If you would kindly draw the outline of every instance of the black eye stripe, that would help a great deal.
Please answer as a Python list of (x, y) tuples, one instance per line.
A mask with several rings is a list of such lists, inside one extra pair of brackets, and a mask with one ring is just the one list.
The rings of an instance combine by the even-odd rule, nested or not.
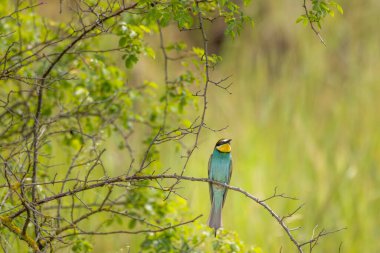
[(220, 146), (224, 144), (230, 143), (231, 141), (231, 139), (220, 139), (216, 144), (216, 146)]

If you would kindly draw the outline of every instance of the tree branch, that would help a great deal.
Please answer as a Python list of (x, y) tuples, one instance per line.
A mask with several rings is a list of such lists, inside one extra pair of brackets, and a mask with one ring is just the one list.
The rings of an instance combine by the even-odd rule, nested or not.
[[(225, 187), (230, 190), (238, 192), (242, 194), (255, 202), (261, 206), (274, 218), (284, 231), (287, 235), (290, 240), (297, 249), (299, 253), (303, 253), (302, 247), (309, 244), (313, 242), (319, 238), (333, 232), (327, 232), (321, 233), (315, 238), (307, 242), (299, 243), (293, 235), (292, 236), (291, 229), (285, 224), (285, 219), (290, 217), (291, 215), (284, 216), (282, 219), (265, 201), (269, 198), (262, 200), (257, 197), (238, 187), (232, 186), (205, 178), (200, 178), (177, 175), (175, 174), (169, 175), (160, 174), (162, 175), (154, 175), (118, 177), (106, 179), (103, 181), (89, 185), (82, 186), (62, 193), (51, 196), (36, 202), (36, 205), (41, 205), (64, 197), (71, 196), (77, 193), (82, 192), (93, 189), (99, 188), (107, 185), (111, 185), (116, 183), (147, 180), (168, 179), (183, 180), (200, 182), (211, 183)], [(24, 208), (10, 216), (11, 220), (26, 211)], [(281, 195), (277, 195), (275, 196), (281, 197)], [(293, 213), (299, 210), (299, 208), (294, 212)]]
[[(110, 15), (102, 18), (98, 20), (92, 25), (88, 28), (84, 28), (84, 31), (65, 48), (51, 63), (47, 69), (42, 76), (41, 82), (37, 87), (37, 106), (34, 119), (33, 130), (33, 140), (32, 144), (33, 154), (32, 179), (32, 183), (36, 183), (37, 179), (38, 153), (38, 147), (40, 131), (40, 121), (42, 105), (43, 95), (43, 91), (47, 77), (56, 65), (67, 52), (71, 49), (89, 33), (97, 28), (101, 24), (110, 19), (119, 15), (128, 10), (135, 8), (137, 6), (137, 2), (127, 7), (122, 8)], [(33, 219), (35, 226), (35, 231), (36, 237), (38, 237), (39, 231), (37, 218), (35, 212), (33, 212)], [(37, 199), (36, 192), (36, 187), (32, 185), (32, 202), (35, 203)]]
[(313, 31), (318, 37), (321, 42), (324, 46), (327, 46), (324, 40), (319, 31), (315, 28), (314, 24), (311, 20), (309, 15), (309, 11), (306, 4), (306, 0), (303, 0), (303, 7), (305, 11), (305, 14), (307, 18), (311, 28)]

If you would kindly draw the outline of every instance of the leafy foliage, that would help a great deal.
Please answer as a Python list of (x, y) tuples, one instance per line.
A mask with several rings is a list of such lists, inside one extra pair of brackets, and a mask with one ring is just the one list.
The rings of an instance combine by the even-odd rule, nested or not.
[(335, 15), (335, 10), (336, 10), (341, 14), (343, 14), (343, 9), (340, 4), (339, 4), (335, 1), (327, 1), (315, 0), (311, 0), (311, 7), (310, 11), (306, 6), (305, 2), (306, 13), (297, 18), (296, 23), (300, 23), (301, 21), (305, 26), (309, 23), (316, 23), (320, 29), (322, 28), (321, 21), (328, 15), (332, 16), (333, 18)]

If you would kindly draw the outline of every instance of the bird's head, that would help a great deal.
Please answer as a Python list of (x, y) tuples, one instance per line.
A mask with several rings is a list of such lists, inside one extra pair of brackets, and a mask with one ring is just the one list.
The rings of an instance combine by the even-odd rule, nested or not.
[(219, 151), (219, 152), (226, 153), (230, 153), (231, 151), (231, 144), (230, 146), (231, 139), (221, 139), (216, 143), (215, 148), (215, 149)]

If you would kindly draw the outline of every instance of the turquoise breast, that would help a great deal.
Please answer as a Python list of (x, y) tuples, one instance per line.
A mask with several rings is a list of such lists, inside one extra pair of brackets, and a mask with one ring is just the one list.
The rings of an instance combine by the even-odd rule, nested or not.
[(230, 171), (231, 153), (223, 153), (216, 150), (214, 150), (214, 151), (211, 158), (210, 167), (210, 179), (217, 181), (223, 182), (224, 183), (228, 183), (228, 179), (229, 177)]

